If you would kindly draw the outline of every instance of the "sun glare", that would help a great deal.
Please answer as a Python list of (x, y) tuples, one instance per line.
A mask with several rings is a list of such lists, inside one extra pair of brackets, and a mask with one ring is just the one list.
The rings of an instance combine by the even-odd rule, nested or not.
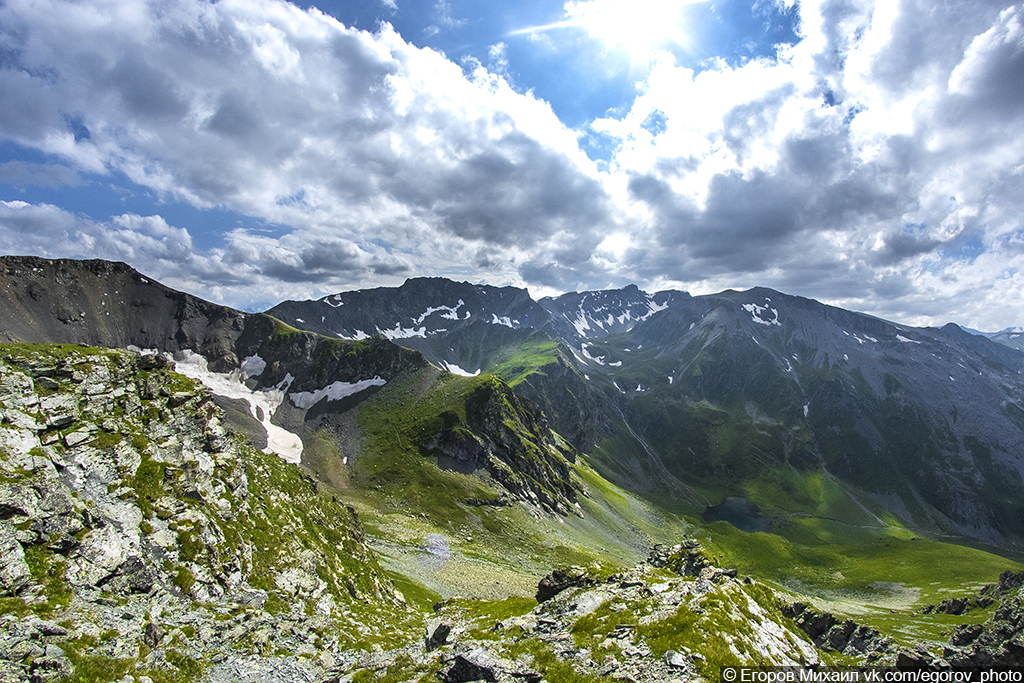
[(601, 41), (611, 48), (624, 48), (635, 62), (645, 60), (658, 48), (673, 43), (684, 47), (688, 41), (685, 28), (682, 24), (682, 10), (683, 6), (708, 0), (570, 0), (564, 4), (565, 19), (556, 23), (513, 31), (512, 34), (533, 34), (557, 29), (574, 28), (583, 29), (593, 38)]
[(674, 38), (672, 34), (676, 32), (682, 3), (677, 0), (592, 0), (566, 3), (565, 10), (571, 21), (576, 22), (592, 36), (611, 46), (622, 46), (635, 58), (645, 56), (661, 43)]

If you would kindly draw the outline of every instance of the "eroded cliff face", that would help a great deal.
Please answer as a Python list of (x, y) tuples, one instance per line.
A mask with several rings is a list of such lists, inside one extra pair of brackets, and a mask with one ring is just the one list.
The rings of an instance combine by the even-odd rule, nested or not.
[(582, 516), (576, 503), (578, 491), (583, 489), (570, 463), (576, 459), (576, 449), (550, 429), (543, 413), (536, 404), (520, 398), (499, 378), (481, 382), (465, 399), (465, 420), (452, 412), (441, 414), (441, 427), (420, 443), (428, 453), (445, 456), (455, 462), (483, 469), (514, 498), (549, 512), (565, 515), (573, 512)]
[(0, 660), (11, 675), (44, 679), (93, 665), (97, 657), (126, 671), (167, 669), (187, 673), (201, 663), (271, 648), (285, 656), (313, 657), (367, 638), (384, 643), (411, 618), (402, 596), (384, 576), (352, 510), (317, 492), (317, 485), (296, 467), (244, 444), (226, 432), (209, 393), (190, 379), (172, 372), (167, 357), (74, 346), (0, 346), (0, 601), (8, 618), (0, 627)]

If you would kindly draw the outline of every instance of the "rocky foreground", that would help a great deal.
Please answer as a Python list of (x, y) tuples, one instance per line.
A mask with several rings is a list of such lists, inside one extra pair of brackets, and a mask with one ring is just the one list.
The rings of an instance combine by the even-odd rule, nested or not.
[(84, 347), (15, 345), (0, 347), (0, 683), (11, 681), (395, 681), (633, 681), (637, 683), (714, 679), (724, 664), (819, 665), (840, 656), (887, 665), (953, 664), (1024, 665), (1024, 575), (1007, 575), (985, 598), (1001, 602), (989, 623), (957, 629), (944, 653), (900, 649), (876, 630), (782, 601), (770, 587), (715, 565), (695, 541), (654, 549), (647, 562), (626, 572), (574, 567), (557, 569), (539, 584), (536, 599), (513, 598), (500, 602), (447, 599), (425, 614), (410, 606), (381, 569), (355, 515), (295, 466), (253, 448), (223, 429), (220, 410), (202, 387), (173, 371), (168, 357)]

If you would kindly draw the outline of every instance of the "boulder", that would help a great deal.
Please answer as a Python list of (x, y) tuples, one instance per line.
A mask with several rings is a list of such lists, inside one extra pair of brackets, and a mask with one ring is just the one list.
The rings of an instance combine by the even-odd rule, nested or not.
[(23, 549), (17, 538), (15, 530), (6, 522), (0, 522), (0, 595), (15, 595), (21, 592), (31, 581), (31, 572), (26, 562)]
[(542, 603), (554, 597), (563, 591), (571, 587), (585, 586), (587, 587), (595, 585), (598, 581), (584, 569), (576, 566), (560, 567), (541, 579), (538, 585), (536, 596), (537, 601)]

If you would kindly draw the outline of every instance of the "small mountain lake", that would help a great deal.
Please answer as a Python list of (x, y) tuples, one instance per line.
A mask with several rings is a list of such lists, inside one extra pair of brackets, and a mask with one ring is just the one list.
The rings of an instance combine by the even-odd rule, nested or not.
[(742, 531), (753, 533), (758, 532), (770, 532), (770, 524), (761, 514), (760, 509), (748, 499), (742, 497), (728, 496), (720, 504), (707, 507), (702, 514), (702, 520), (709, 522), (726, 521)]

